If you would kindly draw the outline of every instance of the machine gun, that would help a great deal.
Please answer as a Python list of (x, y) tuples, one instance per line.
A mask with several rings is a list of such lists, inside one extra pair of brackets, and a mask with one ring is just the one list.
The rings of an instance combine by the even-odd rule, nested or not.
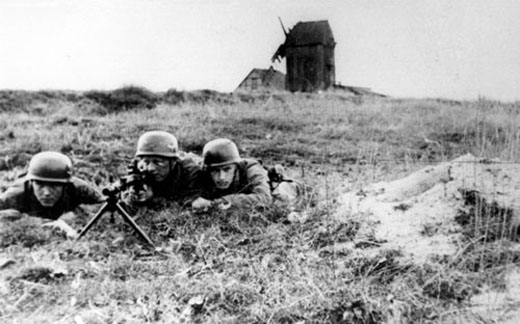
[(120, 179), (120, 181), (114, 184), (112, 184), (102, 189), (102, 193), (107, 197), (116, 196), (120, 196), (120, 193), (128, 190), (132, 189), (136, 192), (145, 190), (145, 185), (151, 184), (152, 176), (148, 172), (139, 170), (138, 165), (138, 160), (134, 159), (128, 166), (126, 175)]
[(268, 178), (271, 191), (272, 192), (276, 189), (281, 182), (293, 182), (293, 180), (291, 179), (285, 178), (284, 173), (284, 169), (282, 165), (278, 164), (277, 165), (267, 168), (266, 169), (268, 174)]
[(123, 207), (121, 203), (121, 192), (131, 189), (137, 192), (144, 190), (146, 185), (150, 183), (151, 177), (148, 173), (140, 170), (137, 165), (138, 160), (133, 160), (128, 167), (126, 176), (122, 177), (119, 182), (102, 189), (102, 193), (106, 196), (105, 202), (96, 214), (80, 232), (78, 238), (79, 239), (98, 221), (105, 212), (113, 213), (113, 212), (118, 211), (126, 222), (150, 245), (155, 248), (155, 246), (151, 240), (137, 224)]

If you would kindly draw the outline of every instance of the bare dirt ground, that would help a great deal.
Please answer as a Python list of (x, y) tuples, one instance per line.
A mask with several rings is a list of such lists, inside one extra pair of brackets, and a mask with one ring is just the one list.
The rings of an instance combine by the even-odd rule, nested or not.
[[(448, 257), (452, 260), (459, 258), (473, 241), (483, 239), (487, 242), (508, 239), (516, 240), (516, 230), (520, 213), (520, 207), (518, 199), (520, 192), (520, 165), (493, 160), (483, 160), (467, 154), (449, 162), (426, 167), (404, 178), (390, 182), (379, 182), (362, 189), (347, 193), (339, 198), (340, 204), (337, 217), (342, 218), (360, 214), (367, 220), (358, 233), (352, 244), (358, 245), (363, 244), (370, 245), (373, 253), (379, 253), (383, 250), (398, 250), (407, 262), (422, 264), (434, 258)], [(505, 288), (498, 290), (484, 287), (481, 294), (475, 296), (471, 299), (469, 309), (472, 315), (464, 319), (458, 318), (452, 321), (487, 323), (499, 318), (506, 323), (520, 323), (520, 312), (517, 307), (520, 303), (520, 271), (514, 266), (505, 271)], [(507, 248), (519, 250), (519, 244), (513, 243)], [(477, 230), (480, 224), (484, 232)]]

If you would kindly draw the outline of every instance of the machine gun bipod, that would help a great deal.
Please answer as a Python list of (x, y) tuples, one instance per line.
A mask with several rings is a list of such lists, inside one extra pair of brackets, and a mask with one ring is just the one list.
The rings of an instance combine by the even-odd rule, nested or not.
[(88, 223), (81, 231), (77, 239), (79, 240), (103, 215), (106, 212), (119, 212), (123, 218), (140, 236), (143, 239), (151, 246), (155, 249), (155, 246), (151, 240), (137, 224), (123, 207), (120, 201), (118, 196), (120, 192), (119, 188), (112, 187), (110, 188), (106, 188), (102, 191), (107, 197), (107, 198), (102, 206), (92, 219)]

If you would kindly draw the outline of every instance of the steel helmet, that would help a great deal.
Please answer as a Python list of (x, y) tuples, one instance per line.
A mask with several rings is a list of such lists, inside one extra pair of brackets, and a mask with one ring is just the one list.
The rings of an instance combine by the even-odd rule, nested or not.
[(28, 172), (26, 178), (29, 180), (34, 180), (50, 182), (67, 183), (71, 181), (72, 173), (72, 163), (70, 159), (62, 153), (47, 151), (45, 152), (41, 152), (33, 156), (29, 163)]
[(167, 132), (163, 131), (149, 131), (140, 136), (137, 145), (136, 157), (149, 155), (165, 157), (170, 158), (178, 156), (178, 142), (175, 136)]
[(241, 160), (238, 149), (235, 143), (228, 139), (222, 138), (210, 141), (206, 144), (203, 149), (203, 162), (205, 167), (216, 167), (230, 164), (240, 162)]

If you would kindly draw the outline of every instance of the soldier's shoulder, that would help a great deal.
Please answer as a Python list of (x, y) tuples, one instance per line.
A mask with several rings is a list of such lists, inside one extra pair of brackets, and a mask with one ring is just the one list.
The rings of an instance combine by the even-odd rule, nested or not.
[(76, 177), (72, 177), (71, 179), (71, 183), (74, 187), (78, 188), (85, 187), (94, 187), (92, 184), (83, 179)]
[(248, 169), (253, 167), (256, 168), (262, 168), (263, 170), (263, 166), (261, 161), (253, 158), (244, 158), (239, 165), (240, 165), (244, 168)]
[(93, 192), (101, 196), (100, 189), (92, 183), (89, 182), (83, 179), (75, 177), (72, 177), (71, 182), (72, 185), (76, 191), (81, 193), (86, 192)]
[(98, 187), (91, 183), (83, 179), (75, 177), (72, 177), (71, 182), (73, 188), (71, 188), (75, 194), (79, 199), (88, 199), (88, 200), (92, 199), (95, 201), (101, 201), (105, 198)]
[(264, 175), (267, 179), (267, 172), (260, 161), (255, 159), (249, 158), (245, 159), (243, 159), (239, 165), (239, 169), (241, 173), (241, 174), (245, 174), (249, 177), (254, 176), (260, 176), (264, 177)]
[(182, 152), (180, 155), (178, 160), (182, 167), (197, 167), (202, 168), (203, 161), (201, 157), (191, 152)]

